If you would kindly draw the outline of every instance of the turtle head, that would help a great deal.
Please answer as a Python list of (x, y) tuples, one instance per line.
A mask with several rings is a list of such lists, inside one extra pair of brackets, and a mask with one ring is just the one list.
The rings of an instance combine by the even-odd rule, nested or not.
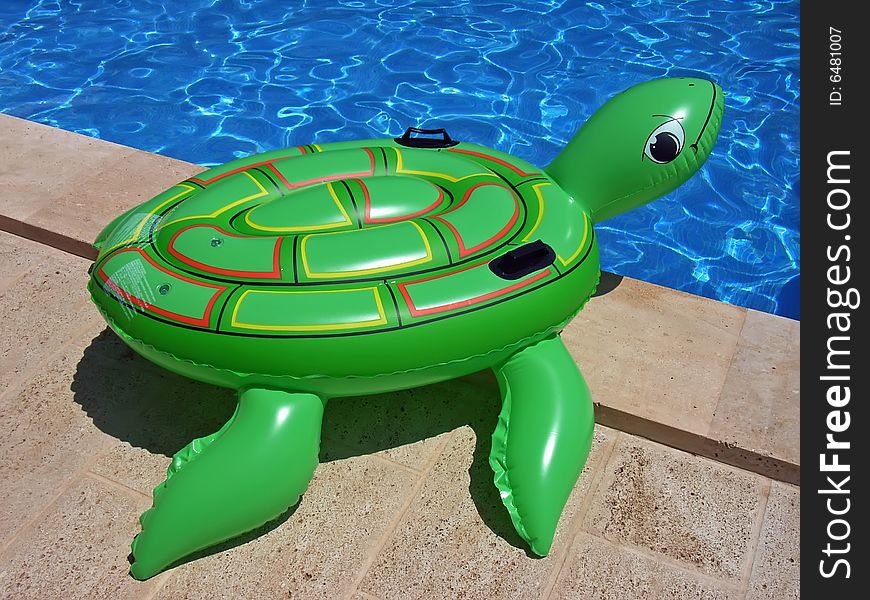
[(710, 154), (720, 128), (724, 109), (723, 94), (719, 86), (708, 80), (683, 77), (655, 80), (634, 86), (611, 99), (591, 117), (545, 171), (585, 208), (594, 222), (599, 222), (645, 204), (674, 190), (698, 170)]

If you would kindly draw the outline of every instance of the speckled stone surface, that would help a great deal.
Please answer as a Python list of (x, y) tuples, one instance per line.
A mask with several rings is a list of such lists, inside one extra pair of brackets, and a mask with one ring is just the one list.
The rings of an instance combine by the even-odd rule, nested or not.
[(739, 599), (742, 595), (739, 589), (721, 581), (705, 577), (693, 571), (679, 568), (650, 556), (582, 532), (575, 539), (570, 555), (563, 568), (549, 598), (553, 600), (645, 600), (657, 598), (672, 600), (724, 600)]
[(772, 482), (760, 538), (752, 569), (747, 600), (759, 600), (771, 598), (782, 599), (800, 599), (800, 488), (777, 482)]
[(163, 479), (172, 456), (195, 438), (214, 433), (229, 419), (235, 406), (235, 392), (200, 383), (173, 374), (150, 363), (131, 350), (113, 333), (106, 329), (89, 340), (72, 380), (77, 402), (92, 420), (95, 426), (108, 434), (114, 441), (92, 466), (94, 472), (150, 496), (152, 488)]
[(278, 520), (280, 524), (259, 537), (243, 536), (249, 542), (221, 550), (175, 569), (156, 598), (338, 598), (353, 591), (355, 576), (375, 544), (388, 530), (414, 484), (415, 474), (369, 455), (322, 464), (317, 468), (314, 479), (297, 508)]
[(481, 413), (498, 415), (501, 402), (497, 383), (491, 370), (462, 378), (424, 387), (374, 396), (331, 399), (327, 405), (323, 427), (324, 443), (321, 450), (321, 461), (353, 454), (378, 453), (391, 460), (416, 470), (421, 470), (444, 437), (459, 426), (469, 424)]
[[(312, 485), (297, 508), (274, 523), (225, 544), (142, 585), (127, 576), (125, 559), (131, 538), (138, 532), (137, 516), (150, 505), (150, 487), (162, 478), (170, 455), (193, 437), (212, 431), (232, 410), (232, 393), (185, 380), (155, 368), (131, 352), (108, 331), (85, 335), (51, 362), (22, 389), (32, 391), (33, 406), (50, 410), (54, 419), (47, 422), (14, 413), (0, 426), (27, 441), (24, 454), (59, 465), (41, 472), (38, 465), (11, 462), (8, 478), (26, 478), (37, 471), (39, 488), (61, 497), (29, 500), (35, 509), (21, 518), (24, 523), (0, 554), (0, 586), (11, 597), (54, 597), (64, 576), (71, 578), (64, 597), (90, 599), (98, 588), (113, 597), (136, 598), (286, 597), (319, 598), (355, 594), (362, 599), (471, 597), (508, 598), (582, 597), (586, 590), (599, 590), (602, 598), (631, 597), (625, 589), (644, 589), (647, 576), (671, 597), (729, 597), (740, 581), (711, 577), (707, 562), (668, 557), (659, 546), (637, 542), (670, 539), (648, 534), (677, 524), (679, 535), (711, 545), (710, 527), (719, 514), (730, 514), (719, 499), (712, 511), (675, 492), (674, 480), (661, 476), (663, 465), (674, 464), (700, 495), (710, 498), (730, 496), (735, 507), (748, 511), (757, 498), (757, 487), (740, 485), (740, 481), (761, 479), (599, 426), (589, 464), (569, 502), (550, 558), (530, 558), (519, 542), (495, 490), (487, 460), (490, 434), (499, 410), (484, 375), (427, 397), (433, 402), (450, 390), (465, 411), (431, 412), (429, 420), (445, 422), (398, 436), (389, 432), (378, 443), (332, 449), (328, 439)], [(668, 498), (677, 506), (638, 516), (631, 508), (630, 486), (613, 473), (627, 463), (625, 449), (642, 448), (644, 498)], [(589, 536), (578, 532), (580, 526), (609, 521), (622, 525), (634, 519), (654, 523), (633, 528), (641, 535), (621, 535), (600, 543), (593, 557), (579, 549)], [(748, 574), (753, 548), (730, 530), (715, 539), (717, 556), (727, 555)], [(414, 469), (400, 462), (415, 453), (393, 457), (386, 451), (404, 446), (435, 431), (439, 441)], [(387, 422), (404, 399), (387, 395), (381, 405), (360, 403), (372, 426)], [(619, 510), (592, 517), (601, 500), (624, 497)], [(775, 550), (779, 528), (769, 526), (761, 536)], [(84, 456), (94, 456), (89, 475), (82, 471)], [(626, 571), (639, 582), (634, 588), (625, 588)], [(681, 507), (699, 517), (679, 521)], [(333, 415), (334, 425), (352, 416), (350, 407), (346, 416)], [(767, 518), (771, 523), (777, 507), (769, 502)]]
[(117, 440), (106, 448), (89, 470), (93, 473), (119, 483), (137, 492), (150, 496), (154, 488), (165, 480), (167, 470), (171, 462), (171, 458), (161, 454), (155, 454), (143, 448), (131, 446), (128, 442), (122, 442)]
[(48, 249), (38, 243), (5, 233), (0, 232), (0, 294), (12, 286), (32, 268), (44, 260), (49, 253)]
[(88, 176), (67, 187), (62, 196), (28, 217), (25, 222), (72, 237), (83, 236), (90, 242), (94, 240), (99, 232), (117, 215), (147, 200), (175, 184), (203, 170), (201, 167), (166, 157), (129, 149), (130, 151), (91, 171)]
[(795, 464), (800, 464), (800, 322), (751, 310), (747, 314), (735, 355), (721, 394), (709, 431), (710, 437)]
[[(11, 264), (13, 274), (0, 291), (0, 321), (2, 328), (0, 339), (0, 405), (9, 391), (8, 387), (20, 379), (26, 369), (35, 370), (38, 364), (57, 351), (58, 347), (97, 321), (99, 315), (87, 309), (88, 295), (86, 288), (88, 261), (0, 231), (5, 256), (0, 264)], [(19, 253), (10, 252), (9, 248), (18, 244), (32, 255), (24, 259)]]
[(130, 539), (138, 530), (137, 514), (147, 507), (147, 499), (123, 492), (105, 483), (85, 478), (77, 481), (49, 508), (41, 519), (17, 539), (12, 547), (0, 556), (0, 598), (44, 600), (50, 598), (86, 599), (99, 598), (147, 598), (161, 585), (163, 577), (140, 583), (129, 576), (127, 557)]
[(595, 401), (644, 418), (703, 435), (707, 432), (737, 344), (746, 309), (737, 307), (626, 278), (618, 287), (604, 296), (593, 298), (565, 330), (562, 337), (584, 374)]
[(108, 438), (91, 422), (74, 398), (74, 393), (70, 388), (70, 378), (81, 356), (81, 342), (68, 347), (61, 357), (42, 366), (41, 370), (0, 404), (0, 484), (0, 547), (33, 518), (71, 481), (108, 442)]
[(0, 214), (59, 233), (91, 242), (105, 225), (120, 213), (137, 205), (176, 183), (204, 169), (199, 166), (20, 119), (0, 113), (0, 138), (15, 142), (0, 143)]
[(758, 476), (624, 434), (618, 441), (584, 523), (585, 529), (610, 541), (645, 549), (711, 576), (736, 583), (740, 581), (746, 560), (755, 545), (754, 533), (761, 518), (761, 502), (764, 480)]
[(585, 471), (566, 506), (550, 555), (544, 559), (530, 556), (512, 526), (495, 488), (487, 460), (490, 445), (488, 423), (458, 429), (427, 478), (418, 498), (410, 508), (360, 584), (360, 590), (382, 598), (512, 598), (535, 597), (541, 594), (569, 545), (573, 521), (583, 506), (584, 498), (594, 484), (601, 457), (609, 452), (612, 430), (597, 427), (593, 449)]
[(67, 195), (68, 189), (120, 157), (130, 154), (131, 149), (126, 147), (10, 116), (5, 114), (0, 114), (0, 173), (0, 213), (17, 219), (24, 220)]

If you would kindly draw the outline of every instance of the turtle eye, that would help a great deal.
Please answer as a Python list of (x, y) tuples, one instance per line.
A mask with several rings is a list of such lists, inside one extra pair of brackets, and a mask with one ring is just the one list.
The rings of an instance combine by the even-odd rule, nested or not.
[(683, 148), (684, 142), (684, 131), (678, 120), (672, 119), (656, 128), (647, 139), (644, 150), (644, 154), (653, 161), (660, 164), (669, 163), (677, 157)]

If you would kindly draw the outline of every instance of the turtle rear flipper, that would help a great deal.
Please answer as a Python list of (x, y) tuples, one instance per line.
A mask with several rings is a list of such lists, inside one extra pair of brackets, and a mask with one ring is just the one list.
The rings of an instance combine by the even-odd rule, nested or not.
[(593, 407), (588, 389), (575, 363), (557, 334), (517, 353), (495, 370), (503, 398), (503, 406), (493, 438), (490, 463), (495, 475), (495, 483), (517, 531), (529, 544), (532, 551), (539, 556), (546, 556), (549, 552), (561, 513), (588, 457), (591, 446), (594, 422)]
[(141, 516), (142, 532), (133, 540), (131, 574), (138, 579), (147, 579), (187, 555), (255, 528), (277, 517), (296, 504), (308, 485), (318, 461), (320, 435), (324, 404), (316, 395), (261, 389), (249, 389), (241, 393), (235, 414), (219, 432), (191, 443), (176, 455), (165, 482), (154, 489), (154, 506)]

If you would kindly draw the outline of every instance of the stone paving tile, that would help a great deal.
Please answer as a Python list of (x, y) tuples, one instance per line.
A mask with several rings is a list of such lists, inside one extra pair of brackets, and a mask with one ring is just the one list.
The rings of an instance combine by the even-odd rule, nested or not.
[(644, 600), (656, 598), (672, 600), (696, 600), (700, 598), (715, 600), (737, 599), (742, 597), (737, 589), (724, 583), (706, 578), (691, 571), (675, 567), (668, 563), (582, 532), (575, 540), (568, 558), (549, 598), (553, 600)]
[(0, 144), (0, 214), (10, 217), (88, 242), (116, 215), (146, 200), (181, 180), (202, 170), (199, 166), (126, 147), (6, 115), (0, 115), (0, 138), (16, 142)]
[(4, 290), (0, 290), (0, 322), (4, 328), (0, 339), (0, 398), (11, 383), (23, 376), (28, 369), (38, 369), (40, 362), (55, 352), (83, 327), (99, 318), (95, 311), (84, 310), (89, 298), (86, 288), (88, 261), (32, 242), (24, 242), (20, 247), (33, 254), (25, 259), (9, 248), (21, 242), (12, 235), (0, 232), (0, 236), (4, 241), (4, 262), (29, 269)]
[(359, 454), (378, 453), (391, 460), (418, 470), (428, 461), (444, 436), (458, 427), (470, 423), (481, 414), (498, 414), (501, 402), (498, 385), (491, 371), (487, 370), (470, 376), (419, 388), (366, 397), (332, 399), (328, 404), (324, 419), (323, 436), (325, 441), (321, 451), (321, 462), (343, 457), (348, 453)]
[(63, 198), (69, 188), (118, 158), (131, 155), (133, 149), (7, 115), (0, 114), (0, 138), (5, 141), (0, 147), (0, 213), (23, 221), (44, 207)]
[(546, 558), (532, 558), (525, 552), (525, 544), (515, 532), (495, 487), (488, 461), (490, 446), (490, 425), (495, 425), (495, 413), (457, 431), (425, 480), (419, 497), (410, 508), (360, 584), (359, 590), (381, 598), (533, 598), (540, 594), (570, 542), (570, 528), (594, 479), (594, 474), (613, 434), (612, 430), (597, 427), (593, 449), (586, 468), (565, 509), (550, 555)]
[[(114, 364), (100, 366), (105, 376), (88, 384), (96, 387), (89, 393), (96, 398), (104, 394), (100, 387), (117, 378), (131, 378), (129, 404), (123, 423), (99, 423), (118, 440), (99, 459), (92, 468), (93, 472), (147, 494), (163, 479), (171, 456), (193, 439), (216, 431), (231, 415), (235, 404), (235, 392), (191, 381), (154, 367), (130, 351), (109, 331), (93, 341), (89, 354), (120, 357)], [(424, 388), (369, 397), (332, 399), (327, 406), (321, 444), (320, 463), (361, 455), (378, 455), (418, 471), (430, 458), (444, 435), (473, 418), (469, 411), (476, 408), (497, 411), (498, 387), (481, 390), (473, 382), (463, 379)], [(125, 427), (126, 423), (135, 423), (135, 427)]]
[(800, 598), (800, 488), (774, 481), (771, 487), (760, 537), (751, 576), (747, 600)]
[(201, 383), (176, 375), (152, 364), (131, 350), (110, 330), (106, 329), (89, 341), (75, 375), (73, 386), (79, 403), (91, 418), (96, 426), (111, 437), (112, 442), (92, 467), (92, 471), (150, 496), (152, 488), (164, 478), (172, 456), (192, 440), (215, 432), (230, 418), (235, 406), (235, 392)]
[(800, 465), (800, 322), (756, 311), (749, 310), (733, 362), (728, 374), (708, 435), (718, 440)]
[(138, 530), (137, 515), (147, 507), (148, 500), (116, 489), (105, 483), (85, 478), (77, 481), (50, 507), (46, 515), (19, 539), (0, 559), (0, 597), (20, 599), (76, 598), (147, 598), (161, 584), (161, 578), (139, 583), (128, 575), (129, 542)]
[(109, 446), (90, 469), (91, 472), (121, 484), (134, 490), (150, 496), (154, 488), (165, 479), (167, 470), (171, 463), (171, 458), (161, 454), (155, 454), (143, 448), (132, 446), (128, 443), (113, 439)]
[(70, 386), (85, 341), (71, 346), (61, 357), (47, 365), (0, 406), (0, 457), (0, 507), (0, 548), (30, 519), (37, 515), (95, 454), (99, 453), (108, 440), (96, 429), (76, 402)]
[(703, 435), (707, 433), (739, 336), (746, 309), (737, 307), (626, 278), (617, 288), (603, 296), (594, 298), (566, 328), (562, 337), (584, 374), (595, 401), (637, 416)]
[(61, 197), (29, 216), (25, 222), (91, 243), (107, 224), (118, 215), (138, 205), (183, 180), (203, 170), (200, 166), (158, 155), (130, 149), (131, 153), (121, 156), (93, 171), (86, 177), (63, 188)]
[(38, 243), (6, 233), (0, 231), (0, 294), (13, 285), (29, 271), (45, 260), (49, 254), (45, 248)]
[[(193, 438), (215, 431), (230, 415), (235, 401), (233, 392), (187, 380), (153, 366), (136, 355), (108, 330), (93, 336), (86, 336), (59, 361), (46, 367), (44, 376), (33, 379), (0, 412), (0, 426), (7, 434), (1, 441), (0, 451), (13, 458), (0, 465), (4, 525), (8, 530), (34, 516), (92, 455), (104, 449), (92, 471), (145, 494), (164, 477), (170, 455)], [(175, 587), (166, 588), (167, 597), (195, 595), (205, 571), (209, 580), (221, 582), (206, 592), (210, 593), (226, 588), (252, 591), (265, 584), (258, 577), (245, 581), (238, 574), (252, 572), (249, 562), (260, 564), (262, 571), (270, 571), (275, 565), (273, 554), (288, 554), (274, 580), (268, 581), (277, 594), (283, 590), (310, 591), (313, 597), (323, 590), (334, 590), (351, 584), (367, 551), (366, 545), (379, 538), (415, 479), (413, 473), (370, 456), (330, 462), (319, 467), (312, 489), (305, 495), (307, 509), (301, 508), (280, 527), (285, 534), (270, 532), (262, 537), (278, 536), (251, 555), (255, 540), (222, 555), (213, 555), (184, 566)], [(125, 514), (133, 524), (150, 502)], [(137, 528), (114, 547), (126, 551)], [(252, 597), (241, 592), (234, 597)], [(12, 532), (1, 537), (7, 542)]]
[(702, 573), (738, 584), (754, 548), (764, 482), (761, 477), (632, 436), (622, 435), (618, 441), (585, 519), (584, 529), (615, 543), (639, 547), (672, 559)]
[(5, 508), (0, 514), (0, 537), (3, 541), (53, 497), (57, 490), (93, 458), (98, 460), (92, 468), (94, 472), (149, 495), (153, 485), (162, 480), (171, 455), (194, 438), (214, 432), (230, 415), (235, 402), (232, 392), (190, 381), (153, 366), (135, 354), (112, 333), (95, 323), (92, 332), (87, 332), (56, 359), (42, 364), (20, 388), (7, 395), (0, 407), (0, 450), (7, 459), (0, 463), (0, 502)]
[(278, 525), (266, 532), (267, 527), (241, 538), (251, 540), (240, 545), (234, 542), (219, 546), (216, 552), (175, 568), (169, 573), (170, 579), (157, 595), (157, 599), (182, 598), (337, 598), (351, 591), (354, 580), (374, 545), (388, 530), (415, 483), (414, 473), (370, 456), (360, 456), (318, 465), (312, 483), (297, 509), (281, 518)]

